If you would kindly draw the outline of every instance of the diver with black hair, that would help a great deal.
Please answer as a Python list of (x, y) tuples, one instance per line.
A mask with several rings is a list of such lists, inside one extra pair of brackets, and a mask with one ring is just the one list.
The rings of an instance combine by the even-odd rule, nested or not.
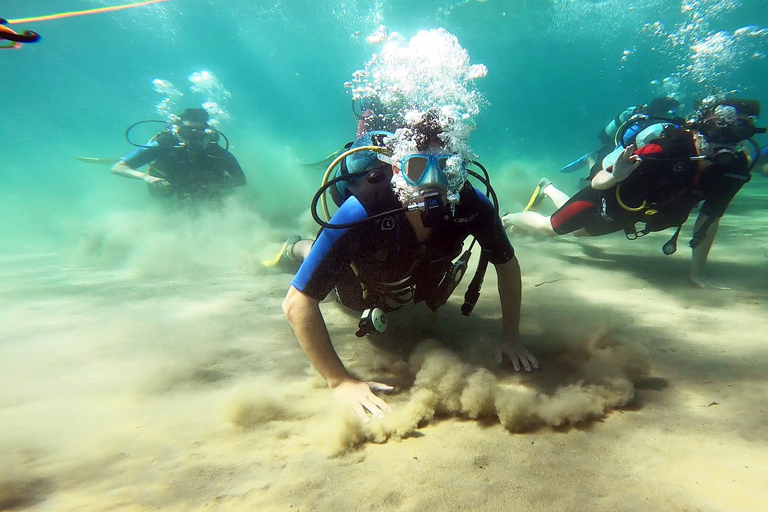
[(598, 150), (584, 155), (580, 158), (562, 168), (560, 172), (569, 173), (577, 170), (586, 164), (590, 172), (585, 181), (589, 180), (600, 170), (603, 159), (617, 148), (627, 146), (634, 142), (634, 138), (647, 127), (657, 123), (661, 120), (668, 121), (674, 119), (680, 107), (679, 101), (673, 97), (664, 96), (655, 98), (647, 104), (629, 106), (618, 114), (599, 131), (598, 138), (601, 144)]
[[(757, 159), (750, 157), (761, 150), (751, 137), (766, 130), (755, 125), (760, 109), (759, 101), (732, 99), (706, 101), (683, 127), (670, 122), (654, 125), (637, 135), (638, 143), (629, 145), (620, 151), (613, 162), (603, 161), (603, 167), (592, 179), (589, 186), (569, 197), (547, 181), (539, 184), (530, 204), (536, 205), (548, 196), (558, 209), (548, 217), (530, 210), (503, 216), (504, 226), (540, 233), (550, 237), (570, 233), (576, 236), (598, 236), (624, 230), (626, 238), (634, 240), (652, 232), (676, 228), (675, 235), (661, 248), (666, 255), (674, 254), (680, 229), (697, 205), (701, 205), (689, 245), (692, 249), (691, 281), (701, 287), (728, 288), (721, 283), (705, 278), (701, 274), (716, 235), (720, 219), (737, 193), (750, 179)], [(645, 226), (638, 231), (635, 226), (640, 223)], [(652, 134), (647, 139), (644, 132)]]
[(502, 314), (502, 342), (496, 357), (500, 363), (504, 354), (510, 359), (515, 370), (539, 368), (538, 360), (520, 343), (521, 270), (495, 207), (487, 197), (467, 181), (467, 162), (461, 151), (443, 133), (448, 131), (435, 111), (426, 111), (417, 121), (411, 116), (404, 127), (394, 133), (378, 132), (363, 135), (344, 158), (352, 179), (340, 191), (342, 198), (339, 209), (320, 231), (316, 240), (303, 240), (297, 236), (287, 238), (275, 263), (300, 265), (283, 304), (285, 314), (305, 354), (333, 390), (337, 399), (349, 404), (364, 422), (369, 421), (368, 413), (380, 417), (391, 408), (375, 392), (392, 390), (387, 384), (361, 381), (348, 371), (335, 351), (319, 305), (333, 291), (342, 305), (362, 313), (358, 336), (382, 330), (386, 322), (384, 314), (412, 303), (424, 302), (434, 311), (445, 303), (461, 277), (469, 259), (467, 252), (461, 257), (464, 239), (472, 235), (481, 248), (481, 262), (493, 264), (497, 272)]
[[(129, 142), (139, 148), (122, 158), (112, 169), (112, 173), (123, 177), (145, 181), (152, 195), (160, 197), (174, 197), (178, 199), (219, 199), (224, 189), (245, 186), (246, 178), (237, 160), (227, 148), (219, 145), (219, 141), (223, 136), (220, 132), (209, 125), (209, 114), (204, 108), (189, 108), (175, 118), (168, 129), (154, 136), (150, 142), (144, 145), (132, 143), (129, 136), (130, 128), (125, 135)], [(150, 164), (147, 173), (137, 170), (146, 164)]]
[(636, 136), (646, 128), (663, 120), (669, 120), (675, 117), (680, 107), (679, 101), (674, 98), (665, 96), (654, 98), (650, 103), (627, 108), (619, 114), (601, 130), (598, 136), (602, 146), (594, 154), (589, 157), (587, 163), (590, 169), (589, 180), (602, 169), (602, 159), (619, 147), (626, 147), (633, 143)]

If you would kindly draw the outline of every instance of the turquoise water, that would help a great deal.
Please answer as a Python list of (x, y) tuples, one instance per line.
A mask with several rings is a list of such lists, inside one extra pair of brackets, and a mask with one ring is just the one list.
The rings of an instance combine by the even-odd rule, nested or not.
[[(409, 39), (421, 28), (445, 27), (468, 51), (472, 62), (486, 64), (489, 74), (476, 84), (491, 104), (479, 117), (470, 143), (481, 158), (509, 188), (519, 176), (505, 176), (505, 166), (558, 168), (594, 146), (596, 132), (624, 106), (642, 103), (662, 91), (657, 83), (670, 76), (679, 82), (675, 90), (687, 106), (714, 90), (739, 90), (745, 96), (766, 100), (763, 85), (768, 75), (768, 35), (734, 36), (741, 26), (768, 27), (768, 13), (759, 1), (672, 1), (650, 0), (632, 2), (559, 0), (431, 2), (278, 2), (265, 8), (262, 2), (220, 2), (176, 0), (137, 9), (23, 25), (42, 34), (43, 40), (20, 51), (3, 51), (0, 67), (4, 82), (2, 137), (4, 147), (0, 214), (4, 220), (3, 247), (12, 246), (19, 235), (39, 239), (61, 234), (57, 221), (102, 215), (105, 209), (147, 202), (140, 185), (108, 175), (108, 168), (77, 163), (74, 156), (119, 157), (131, 149), (122, 138), (123, 130), (137, 120), (157, 118), (152, 79), (167, 79), (186, 92), (187, 77), (198, 70), (212, 71), (232, 95), (226, 105), (232, 118), (222, 126), (252, 183), (241, 195), (273, 222), (291, 223), (282, 213), (295, 217), (308, 202), (318, 177), (295, 163), (318, 160), (352, 138), (355, 124), (344, 84), (380, 47), (364, 41), (381, 24)], [(5, 3), (1, 15), (8, 19), (104, 6), (105, 2), (50, 0), (33, 4)], [(711, 36), (725, 30), (725, 40), (711, 41)], [(288, 183), (298, 193), (282, 194)], [(182, 106), (194, 99), (188, 92)], [(528, 190), (532, 181), (519, 184)], [(693, 50), (704, 43), (706, 51)]]
[[(542, 175), (573, 193), (581, 173), (559, 174), (556, 169), (597, 146), (597, 132), (621, 110), (665, 93), (679, 97), (686, 111), (710, 93), (734, 91), (768, 105), (768, 11), (763, 0), (642, 0), (330, 1), (172, 0), (119, 12), (17, 25), (41, 33), (42, 40), (16, 51), (0, 50), (2, 99), (0, 193), (0, 509), (65, 510), (472, 510), (510, 510), (510, 502), (530, 510), (756, 510), (765, 503), (764, 474), (747, 468), (765, 467), (765, 322), (767, 180), (757, 175), (738, 195), (723, 221), (707, 270), (735, 287), (731, 293), (696, 289), (688, 283), (690, 222), (673, 257), (660, 255), (669, 232), (631, 243), (620, 235), (583, 241), (512, 236), (524, 274), (523, 337), (543, 362), (542, 372), (523, 376), (482, 373), (497, 340), (498, 308), (491, 276), (473, 317), (459, 316), (457, 296), (438, 315), (405, 317), (405, 333), (453, 344), (464, 360), (426, 345), (421, 363), (388, 358), (353, 336), (355, 321), (331, 305), (324, 312), (336, 347), (353, 370), (374, 378), (383, 373), (403, 386), (393, 398), (393, 423), (372, 431), (331, 413), (330, 394), (309, 367), (279, 309), (291, 276), (266, 271), (258, 261), (271, 257), (288, 234), (311, 236), (317, 229), (306, 212), (323, 171), (308, 167), (354, 138), (356, 125), (346, 84), (382, 47), (366, 40), (383, 25), (407, 41), (420, 30), (441, 27), (457, 37), (473, 64), (484, 64), (488, 73), (474, 84), (487, 101), (469, 143), (490, 172), (503, 210), (519, 211)], [(184, 95), (178, 109), (196, 106), (207, 98), (192, 91), (190, 77), (207, 70), (229, 94), (219, 98), (228, 115), (220, 124), (249, 180), (219, 211), (189, 213), (164, 208), (149, 196), (143, 183), (114, 176), (107, 165), (82, 163), (77, 156), (115, 160), (132, 150), (123, 133), (134, 122), (160, 118), (155, 80), (166, 80)], [(0, 17), (12, 19), (116, 4), (101, 0), (0, 2)], [(466, 390), (480, 402), (489, 388), (506, 402), (490, 419), (462, 402)], [(438, 407), (423, 392), (433, 380), (448, 390)], [(593, 423), (629, 403), (634, 408)]]

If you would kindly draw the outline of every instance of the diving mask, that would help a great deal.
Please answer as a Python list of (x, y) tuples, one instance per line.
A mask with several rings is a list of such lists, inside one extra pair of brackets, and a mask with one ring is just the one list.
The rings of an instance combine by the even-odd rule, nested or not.
[(213, 133), (208, 126), (195, 126), (184, 124), (174, 126), (174, 131), (177, 136), (184, 144), (196, 146), (203, 145), (209, 141)]
[[(452, 191), (456, 175), (466, 175), (466, 167), (463, 159), (460, 154), (437, 153), (415, 153), (401, 159), (399, 165), (400, 173), (406, 189), (400, 189), (398, 193), (401, 200), (409, 204), (414, 209), (421, 211), (422, 224), (426, 227), (431, 227), (450, 218), (452, 214), (455, 203), (458, 199), (458, 192)], [(378, 158), (383, 161), (392, 164), (392, 158), (379, 153)]]
[(710, 144), (703, 135), (699, 135), (699, 151), (701, 156), (696, 157), (692, 157), (692, 160), (707, 160), (718, 165), (729, 165), (736, 161), (738, 157), (738, 153), (742, 153), (742, 146), (733, 144)]
[(449, 181), (446, 173), (454, 166), (458, 166), (463, 174), (465, 170), (465, 164), (458, 154), (413, 154), (407, 156), (400, 161), (400, 168), (404, 179), (409, 185), (423, 189), (428, 188), (438, 188), (447, 190), (449, 187)]

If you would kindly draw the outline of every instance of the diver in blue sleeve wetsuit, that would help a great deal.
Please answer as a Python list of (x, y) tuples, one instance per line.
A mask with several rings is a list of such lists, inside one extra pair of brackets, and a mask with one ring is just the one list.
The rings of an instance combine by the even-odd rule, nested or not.
[[(508, 356), (516, 370), (538, 368), (538, 361), (520, 342), (521, 277), (518, 262), (494, 207), (486, 197), (468, 183), (464, 160), (457, 150), (439, 138), (443, 129), (435, 112), (426, 112), (418, 122), (398, 132), (413, 151), (407, 154), (394, 150), (396, 161), (383, 155), (373, 161), (358, 193), (347, 198), (330, 221), (332, 225), (352, 225), (343, 229), (322, 229), (316, 241), (289, 239), (284, 249), (285, 256), (301, 263), (283, 303), (284, 312), (305, 354), (333, 390), (337, 400), (350, 404), (362, 421), (369, 421), (368, 413), (381, 417), (390, 407), (374, 392), (392, 390), (382, 383), (360, 381), (347, 370), (335, 351), (318, 304), (335, 289), (341, 304), (356, 310), (376, 307), (386, 311), (397, 309), (408, 303), (423, 301), (434, 310), (445, 301), (439, 298), (440, 281), (460, 251), (465, 237), (474, 236), (488, 261), (495, 266), (502, 312), (502, 343), (497, 358)], [(430, 203), (435, 209), (403, 211), (403, 207), (421, 202)], [(365, 219), (394, 210), (399, 212), (372, 220)]]
[(757, 155), (757, 164), (754, 170), (759, 174), (764, 177), (768, 177), (768, 145), (761, 147), (759, 155)]
[[(246, 178), (236, 158), (229, 151), (218, 144), (218, 132), (208, 125), (209, 117), (207, 111), (201, 108), (186, 109), (178, 118), (178, 123), (171, 126), (169, 130), (156, 135), (151, 142), (121, 159), (112, 169), (112, 173), (121, 176), (145, 181), (153, 195), (164, 197), (175, 197), (179, 199), (207, 199), (220, 198), (221, 190), (246, 185)], [(147, 173), (137, 170), (146, 164), (150, 164)]]

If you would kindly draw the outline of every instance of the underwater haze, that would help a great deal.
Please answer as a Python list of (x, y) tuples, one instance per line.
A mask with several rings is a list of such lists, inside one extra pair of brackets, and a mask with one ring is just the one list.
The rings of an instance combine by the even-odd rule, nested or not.
[[(289, 510), (761, 510), (768, 499), (768, 376), (768, 308), (768, 178), (755, 174), (726, 212), (707, 268), (733, 290), (696, 289), (688, 282), (689, 252), (663, 257), (660, 248), (671, 232), (629, 242), (622, 234), (587, 241), (511, 236), (523, 273), (523, 338), (543, 366), (533, 376), (490, 371), (498, 308), (492, 272), (473, 317), (461, 317), (459, 291), (436, 317), (421, 310), (393, 319), (396, 336), (422, 343), (409, 359), (354, 336), (356, 319), (328, 303), (322, 306), (337, 349), (353, 371), (376, 381), (383, 374), (404, 391), (390, 399), (395, 412), (387, 421), (364, 427), (334, 407), (330, 393), (305, 358), (280, 310), (291, 277), (262, 266), (292, 233), (315, 236), (309, 205), (321, 182), (326, 157), (356, 138), (352, 102), (356, 81), (390, 42), (406, 44), (424, 30), (453, 36), (468, 56), (471, 85), (482, 95), (472, 116), (471, 150), (489, 171), (502, 211), (519, 211), (544, 175), (569, 194), (578, 190), (581, 173), (559, 174), (559, 168), (599, 146), (597, 133), (623, 109), (667, 94), (680, 100), (685, 115), (707, 96), (732, 93), (768, 104), (768, 12), (764, 0), (282, 0), (170, 0), (136, 8), (8, 26), (41, 34), (41, 41), (0, 52), (3, 116), (0, 131), (0, 511)], [(249, 180), (216, 209), (169, 208), (150, 195), (144, 182), (113, 176), (110, 165), (135, 149), (124, 135), (134, 122), (158, 120), (205, 103)], [(0, 1), (0, 17), (9, 20), (118, 5), (108, 0)], [(161, 123), (131, 129), (129, 140), (142, 145)]]

